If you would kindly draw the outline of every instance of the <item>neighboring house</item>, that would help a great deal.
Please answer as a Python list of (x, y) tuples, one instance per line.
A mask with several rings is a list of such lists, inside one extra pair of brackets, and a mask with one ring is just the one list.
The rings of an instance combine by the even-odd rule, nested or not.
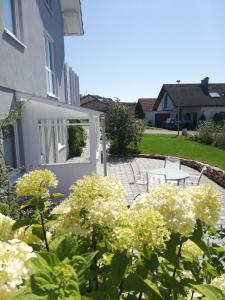
[[(70, 185), (79, 178), (97, 169), (97, 156), (99, 148), (99, 132), (98, 128), (100, 113), (80, 107), (79, 80), (77, 76), (69, 66), (64, 64), (64, 35), (83, 35), (83, 26), (80, 0), (75, 0), (0, 0), (0, 114), (0, 118), (4, 119), (13, 105), (18, 101), (25, 103), (21, 117), (11, 129), (11, 135), (0, 143), (5, 157), (7, 166), (17, 170), (23, 168), (27, 171), (37, 168), (47, 168), (55, 172), (60, 182), (59, 189), (66, 194)], [(68, 160), (68, 146), (67, 129), (72, 120), (81, 120), (85, 123), (89, 138), (88, 148), (89, 160)]]
[(88, 94), (89, 95), (82, 96), (80, 101), (80, 105), (85, 108), (91, 109), (102, 112), (106, 112), (110, 104), (112, 103), (112, 99), (111, 98), (107, 98), (96, 95), (92, 95)]
[(119, 102), (122, 104), (128, 107), (129, 110), (131, 114), (135, 117), (136, 113), (135, 111), (136, 105), (138, 103), (134, 102)]
[(136, 117), (144, 120), (145, 123), (148, 124), (154, 125), (155, 121), (155, 113), (153, 110), (156, 100), (156, 98), (139, 98), (136, 107)]
[(210, 84), (208, 76), (198, 84), (164, 84), (162, 87), (158, 97), (154, 106), (154, 110), (156, 110), (155, 117), (155, 126), (162, 127), (163, 122), (168, 118), (177, 119), (178, 115), (178, 109), (180, 109), (180, 120), (191, 124), (194, 129), (197, 125), (199, 120), (203, 117), (207, 120), (212, 118), (217, 113), (221, 113), (225, 112), (225, 83), (218, 83)]

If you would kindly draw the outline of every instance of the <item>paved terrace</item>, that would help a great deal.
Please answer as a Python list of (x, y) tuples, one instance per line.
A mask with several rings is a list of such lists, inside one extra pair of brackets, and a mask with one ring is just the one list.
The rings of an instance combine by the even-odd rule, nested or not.
[[(122, 183), (127, 192), (126, 199), (130, 205), (134, 199), (137, 195), (141, 193), (146, 192), (146, 185), (131, 184), (134, 180), (131, 169), (130, 164), (131, 163), (138, 165), (139, 169), (145, 169), (143, 170), (149, 169), (162, 168), (164, 165), (164, 161), (155, 159), (145, 158), (110, 158), (107, 163), (107, 175), (121, 180)], [(221, 187), (205, 176), (203, 176), (201, 180), (202, 183), (210, 183), (214, 185), (221, 191), (222, 195), (222, 209), (218, 225), (221, 225), (225, 226), (225, 189)], [(187, 172), (191, 175), (198, 175), (199, 172), (186, 166), (182, 165), (181, 169)]]

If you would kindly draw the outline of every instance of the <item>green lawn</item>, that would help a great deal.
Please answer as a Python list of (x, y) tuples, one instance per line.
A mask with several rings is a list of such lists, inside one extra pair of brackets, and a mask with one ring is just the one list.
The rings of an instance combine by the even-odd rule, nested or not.
[(201, 161), (202, 162), (225, 169), (225, 151), (214, 147), (205, 145), (189, 140), (182, 136), (166, 135), (157, 135), (145, 134), (140, 144), (140, 152), (143, 154), (157, 154), (174, 156)]

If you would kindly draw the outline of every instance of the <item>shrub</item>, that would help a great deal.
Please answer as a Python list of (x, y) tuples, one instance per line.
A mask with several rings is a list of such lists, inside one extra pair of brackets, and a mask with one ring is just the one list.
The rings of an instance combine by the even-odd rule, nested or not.
[[(224, 299), (225, 291), (224, 283), (225, 273), (224, 269), (225, 249), (222, 241), (225, 231), (212, 226), (218, 219), (221, 207), (221, 196), (214, 186), (206, 185), (190, 187), (186, 189), (168, 184), (158, 186), (149, 193), (139, 195), (131, 207), (127, 207), (122, 184), (114, 179), (93, 175), (80, 180), (72, 187), (70, 195), (60, 205), (50, 212), (51, 202), (58, 194), (50, 194), (48, 189), (57, 184), (55, 176), (46, 170), (30, 172), (17, 183), (17, 191), (24, 196), (30, 194), (31, 198), (22, 205), (21, 209), (31, 205), (36, 208), (35, 218), (15, 222), (0, 215), (0, 222), (7, 230), (2, 231), (4, 240), (6, 231), (14, 230), (11, 235), (21, 227), (29, 230), (42, 242), (36, 245), (28, 241), (24, 242), (14, 239), (1, 241), (0, 264), (2, 270), (0, 278), (0, 294), (2, 300), (43, 299), (88, 299), (92, 300), (101, 299), (123, 300), (164, 299), (172, 300), (203, 299)], [(48, 228), (52, 234), (48, 237)], [(41, 194), (35, 192), (40, 188)]]
[(114, 102), (109, 108), (106, 114), (105, 122), (106, 128), (106, 132), (107, 138), (109, 138), (111, 143), (110, 148), (111, 153), (125, 153), (129, 151), (129, 148), (136, 152), (144, 130), (144, 124), (142, 121), (138, 121), (134, 118), (129, 110), (129, 108), (123, 105), (118, 102)]
[(225, 118), (223, 113), (216, 113), (213, 117), (213, 121), (218, 124), (222, 126), (224, 125), (224, 118)]
[(203, 121), (201, 122), (200, 122), (195, 136), (196, 140), (203, 144), (209, 145), (215, 143), (216, 139), (216, 137), (220, 129), (213, 121)]
[(216, 145), (217, 147), (225, 150), (225, 124), (221, 129), (220, 131), (217, 135), (216, 141)]
[(86, 141), (87, 135), (84, 128), (80, 125), (75, 125), (77, 126), (69, 126), (68, 131), (68, 135), (69, 153), (69, 158), (79, 156), (82, 154), (83, 149), (86, 145)]

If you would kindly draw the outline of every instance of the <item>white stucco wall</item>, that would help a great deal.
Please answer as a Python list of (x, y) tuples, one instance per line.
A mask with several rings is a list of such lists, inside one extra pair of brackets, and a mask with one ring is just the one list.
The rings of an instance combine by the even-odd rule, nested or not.
[(164, 108), (164, 103), (166, 95), (166, 93), (164, 93), (164, 94), (159, 105), (157, 109), (157, 111), (169, 111), (174, 109), (174, 105), (170, 97), (169, 96), (168, 94), (167, 97), (167, 108)]
[(225, 112), (225, 107), (201, 107), (201, 114), (204, 114), (207, 120), (213, 118), (213, 117), (216, 113)]
[(155, 112), (145, 112), (144, 111), (145, 115), (144, 121), (147, 125), (150, 120), (151, 122), (154, 127), (155, 119)]

